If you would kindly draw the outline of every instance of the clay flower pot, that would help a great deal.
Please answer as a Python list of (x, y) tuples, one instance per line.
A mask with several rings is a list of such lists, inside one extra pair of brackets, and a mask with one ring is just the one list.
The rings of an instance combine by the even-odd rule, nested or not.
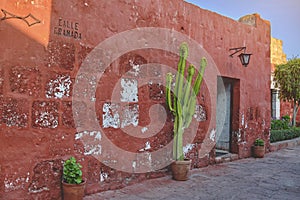
[(253, 146), (253, 156), (256, 158), (263, 158), (265, 153), (265, 146)]
[(75, 157), (71, 157), (65, 161), (63, 167), (63, 177), (62, 181), (63, 197), (64, 200), (82, 200), (84, 196), (84, 194), (86, 181), (87, 180), (82, 178), (82, 173), (81, 168), (82, 168), (81, 164), (76, 161)]
[(84, 181), (80, 184), (69, 184), (63, 181), (62, 180), (63, 194), (63, 199), (66, 200), (82, 200), (84, 196), (84, 192), (85, 188), (86, 180), (82, 180)]
[(191, 160), (184, 160), (182, 161), (174, 161), (171, 165), (172, 175), (174, 180), (184, 181), (189, 179), (191, 163)]
[(264, 143), (265, 144), (264, 140), (258, 138), (258, 139), (255, 140), (253, 148), (253, 156), (256, 158), (263, 158), (265, 153), (265, 147)]

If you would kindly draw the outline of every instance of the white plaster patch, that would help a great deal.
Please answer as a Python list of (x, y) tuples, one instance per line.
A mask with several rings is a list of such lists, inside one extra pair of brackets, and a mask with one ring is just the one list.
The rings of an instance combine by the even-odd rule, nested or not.
[(123, 109), (122, 113), (121, 128), (123, 128), (127, 126), (133, 125), (134, 127), (138, 126), (139, 118), (139, 106), (136, 104), (132, 106), (127, 106)]
[(148, 129), (147, 127), (143, 127), (141, 130), (142, 133), (144, 133), (149, 130)]
[(34, 189), (29, 188), (28, 191), (30, 193), (39, 193), (45, 191), (49, 191), (51, 190), (47, 187), (40, 187), (42, 188)]
[(206, 112), (203, 106), (201, 105), (196, 105), (195, 109), (194, 118), (199, 122), (208, 120), (207, 119), (207, 117)]
[(261, 125), (262, 123), (262, 127), (265, 127), (266, 124), (265, 119), (263, 119)]
[(152, 154), (151, 153), (147, 153), (149, 162), (150, 166), (152, 162)]
[(145, 147), (139, 150), (141, 152), (151, 149), (151, 145), (149, 141), (148, 140), (145, 144)]
[(134, 172), (136, 168), (136, 164), (137, 165), (136, 161), (133, 161), (132, 165), (133, 171)]
[(95, 99), (95, 93), (97, 86), (97, 78), (94, 76), (89, 74), (89, 76), (86, 75), (88, 74), (78, 74), (76, 80), (76, 84), (79, 84), (79, 82), (81, 86), (80, 88), (76, 88), (76, 92), (73, 95), (80, 98), (84, 98), (89, 97), (91, 101), (94, 101)]
[(121, 78), (121, 102), (138, 102), (138, 83), (136, 79)]
[(49, 98), (58, 98), (69, 97), (70, 95), (70, 88), (72, 83), (71, 79), (69, 75), (58, 75), (56, 79), (54, 80), (50, 80), (47, 85), (48, 89), (46, 92), (46, 97)]
[(118, 110), (119, 106), (117, 104), (109, 103), (104, 103), (103, 108), (103, 128), (107, 128), (111, 127), (116, 128), (120, 128), (120, 116), (118, 112)]
[(216, 135), (216, 129), (212, 129), (210, 133), (210, 140), (215, 141)]
[(151, 146), (149, 141), (148, 141), (145, 143), (146, 147), (145, 145), (145, 150), (147, 150), (151, 149)]
[(242, 138), (241, 137), (241, 130), (239, 128), (239, 131), (237, 133), (237, 138), (238, 142), (241, 142)]
[(244, 114), (242, 114), (241, 119), (241, 125), (244, 126), (245, 122), (245, 118)]
[(35, 124), (39, 124), (42, 127), (52, 128), (56, 128), (58, 125), (58, 117), (49, 112), (45, 111), (47, 112), (44, 112), (36, 114), (37, 115), (38, 115), (35, 121)]
[(140, 72), (140, 65), (136, 64), (138, 65), (134, 64), (134, 61), (130, 59), (129, 61), (129, 65), (133, 68), (128, 72), (131, 74), (135, 76), (138, 76)]
[(100, 182), (103, 182), (108, 179), (108, 174), (104, 172), (101, 172), (100, 177)]
[(102, 146), (100, 144), (96, 145), (92, 144), (85, 144), (84, 146), (85, 152), (84, 150), (84, 155), (101, 155), (102, 151)]
[(30, 173), (29, 172), (24, 176), (18, 177), (14, 179), (13, 178), (9, 178), (5, 177), (4, 182), (4, 186), (5, 192), (15, 191), (16, 190), (20, 189), (24, 189), (26, 184), (29, 182), (30, 177)]
[(97, 131), (82, 131), (84, 132), (80, 132), (75, 135), (75, 140), (83, 139), (84, 141), (84, 155), (100, 155), (102, 152), (101, 139), (102, 137), (101, 132)]
[[(3, 117), (5, 120), (6, 124), (8, 127), (15, 126), (22, 127), (26, 127), (27, 125), (26, 120), (27, 122), (28, 116), (24, 113), (20, 114), (16, 112), (11, 112), (9, 111), (12, 111), (10, 110), (6, 110), (9, 112), (10, 112), (10, 113), (5, 116), (5, 118)], [(25, 120), (25, 124), (24, 122)]]
[(183, 152), (185, 157), (186, 156), (190, 150), (191, 151), (195, 146), (195, 144), (187, 144), (187, 145), (183, 147)]

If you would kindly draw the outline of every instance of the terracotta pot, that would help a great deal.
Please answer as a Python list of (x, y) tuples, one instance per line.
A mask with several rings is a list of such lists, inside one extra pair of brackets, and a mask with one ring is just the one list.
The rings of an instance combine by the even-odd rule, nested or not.
[(263, 158), (265, 153), (265, 147), (263, 146), (253, 146), (253, 156), (256, 158)]
[(84, 181), (80, 184), (69, 184), (62, 181), (63, 193), (63, 199), (66, 200), (82, 200), (84, 196), (84, 192), (85, 188), (86, 180), (82, 180)]
[(191, 165), (191, 160), (184, 160), (182, 161), (175, 161), (171, 164), (171, 168), (174, 181), (175, 180), (184, 181), (189, 179), (189, 177), (190, 173), (189, 173)]

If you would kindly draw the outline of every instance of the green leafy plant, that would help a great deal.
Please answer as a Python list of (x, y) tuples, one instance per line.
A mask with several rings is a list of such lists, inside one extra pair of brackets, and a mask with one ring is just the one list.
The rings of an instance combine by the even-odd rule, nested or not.
[(270, 141), (271, 143), (279, 141), (287, 140), (295, 138), (300, 137), (300, 128), (296, 127), (292, 127), (294, 128), (291, 128), (283, 130), (271, 130), (270, 133)]
[(281, 99), (285, 101), (289, 101), (293, 103), (293, 111), (292, 122), (292, 126), (296, 126), (296, 116), (300, 106), (300, 86), (299, 88), (300, 82), (300, 58), (292, 58), (294, 59), (290, 59), (287, 63), (279, 65), (277, 65), (275, 70), (274, 75), (275, 86), (279, 88), (280, 89), (279, 94)]
[(284, 115), (281, 119), (277, 119), (271, 120), (271, 130), (281, 130), (288, 129), (290, 128), (289, 123), (290, 125), (290, 118), (287, 114), (285, 117)]
[(198, 70), (198, 74), (193, 85), (192, 83), (195, 72), (195, 68), (192, 64), (188, 66), (187, 78), (185, 82), (185, 77), (186, 60), (188, 56), (188, 47), (187, 43), (182, 43), (180, 46), (180, 59), (179, 59), (173, 95), (172, 96), (171, 91), (173, 80), (173, 74), (169, 72), (166, 76), (166, 102), (170, 111), (171, 111), (175, 118), (174, 125), (174, 131), (173, 154), (173, 160), (184, 160), (183, 147), (183, 134), (185, 129), (188, 128), (192, 120), (192, 117), (195, 111), (197, 96), (199, 93), (201, 84), (203, 79), (203, 75), (207, 64), (207, 60), (203, 57), (200, 64), (200, 70)]
[(286, 116), (282, 116), (282, 120), (289, 122), (290, 120), (290, 116), (288, 115), (284, 115)]
[(257, 146), (264, 146), (264, 140), (260, 139), (256, 139), (254, 145)]
[(270, 140), (271, 144), (273, 142), (281, 141), (285, 140), (285, 132), (288, 130), (271, 130), (270, 133)]
[(78, 163), (74, 157), (70, 157), (69, 159), (65, 161), (63, 168), (63, 178), (64, 182), (71, 184), (78, 184), (82, 183), (82, 172), (81, 170), (82, 166)]

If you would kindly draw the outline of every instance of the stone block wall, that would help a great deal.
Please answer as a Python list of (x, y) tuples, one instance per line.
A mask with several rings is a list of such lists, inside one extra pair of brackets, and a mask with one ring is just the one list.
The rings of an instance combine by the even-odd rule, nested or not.
[[(1, 42), (0, 73), (0, 199), (61, 199), (60, 185), (63, 161), (73, 155), (82, 163), (84, 176), (87, 180), (86, 193), (90, 193), (123, 187), (147, 179), (165, 175), (169, 172), (168, 165), (159, 170), (138, 173), (134, 170), (141, 166), (154, 167), (158, 165), (153, 154), (172, 142), (172, 117), (165, 107), (164, 86), (167, 69), (176, 69), (178, 57), (176, 53), (182, 37), (190, 43), (197, 42), (200, 53), (191, 47), (191, 61), (200, 60), (201, 56), (206, 56), (209, 62), (194, 118), (195, 125), (188, 130), (197, 134), (185, 146), (185, 154), (193, 160), (193, 167), (202, 167), (214, 162), (214, 147), (215, 143), (217, 75), (236, 80), (233, 114), (232, 131), (235, 152), (241, 158), (250, 156), (252, 143), (258, 136), (268, 141), (270, 122), (270, 24), (254, 14), (255, 23), (251, 25), (244, 24), (200, 8), (180, 0), (173, 1), (149, 0), (138, 1), (124, 0), (99, 1), (95, 0), (76, 1), (40, 0), (12, 0), (0, 2), (0, 8), (4, 10), (0, 15), (0, 38)], [(116, 158), (101, 160), (106, 152), (103, 142), (106, 138), (129, 155), (137, 156), (136, 161), (129, 163), (132, 167), (132, 172), (112, 167)], [(253, 53), (250, 64), (245, 69), (240, 63), (237, 57), (229, 58), (229, 48), (237, 47), (247, 45), (247, 50)], [(132, 30), (138, 30), (147, 27), (154, 28), (153, 36), (161, 28), (168, 33), (159, 38), (151, 38), (151, 34), (144, 36), (124, 38), (116, 37)], [(98, 46), (111, 38), (125, 44), (118, 46), (110, 46), (113, 50), (102, 49)], [(102, 62), (113, 57), (113, 53), (121, 50), (125, 53), (116, 57), (103, 72)], [(143, 41), (144, 48), (133, 48), (136, 41)], [(158, 48), (148, 48), (158, 39)], [(170, 152), (165, 151), (166, 156), (160, 154), (160, 158), (168, 157)], [(9, 18), (16, 15), (24, 18)], [(130, 158), (124, 157), (124, 163)]]

